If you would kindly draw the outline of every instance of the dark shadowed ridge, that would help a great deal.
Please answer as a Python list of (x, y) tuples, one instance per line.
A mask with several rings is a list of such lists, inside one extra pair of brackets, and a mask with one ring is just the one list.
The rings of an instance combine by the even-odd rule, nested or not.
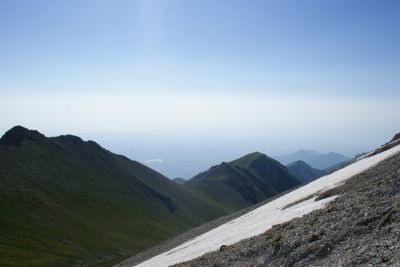
[(313, 168), (303, 161), (299, 160), (291, 163), (287, 165), (286, 166), (289, 172), (294, 176), (300, 181), (303, 183), (307, 183), (315, 179), (324, 175), (326, 173), (322, 170), (320, 170)]
[(35, 130), (30, 130), (24, 127), (20, 126), (16, 126), (6, 132), (0, 139), (0, 143), (1, 145), (10, 146), (20, 146), (22, 142), (26, 139), (35, 140), (42, 140), (46, 137), (44, 135)]
[(236, 211), (254, 204), (301, 184), (295, 177), (290, 174), (286, 168), (277, 161), (259, 152), (254, 152), (228, 163), (224, 162), (219, 165), (211, 167), (210, 169), (195, 176), (184, 184), (206, 198), (211, 200), (233, 211)]

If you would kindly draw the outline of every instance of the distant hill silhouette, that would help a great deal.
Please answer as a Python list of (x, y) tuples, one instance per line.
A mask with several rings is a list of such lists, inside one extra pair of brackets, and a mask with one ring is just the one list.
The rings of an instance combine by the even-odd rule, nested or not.
[(354, 157), (348, 160), (341, 162), (338, 163), (328, 167), (323, 170), (326, 173), (330, 173), (342, 168), (352, 163), (361, 157), (369, 153), (365, 152), (364, 152), (362, 153), (356, 154)]
[(321, 170), (342, 162), (349, 160), (351, 158), (338, 153), (332, 152), (325, 154), (321, 154), (316, 151), (312, 150), (299, 150), (297, 152), (283, 156), (275, 157), (276, 160), (285, 165), (300, 160), (305, 162), (313, 168)]
[(299, 160), (291, 163), (287, 165), (286, 166), (289, 172), (294, 176), (300, 181), (304, 184), (324, 175), (325, 171), (313, 168), (303, 161)]
[(179, 178), (174, 178), (173, 181), (179, 184), (183, 184), (188, 180), (186, 180), (182, 178), (178, 177)]

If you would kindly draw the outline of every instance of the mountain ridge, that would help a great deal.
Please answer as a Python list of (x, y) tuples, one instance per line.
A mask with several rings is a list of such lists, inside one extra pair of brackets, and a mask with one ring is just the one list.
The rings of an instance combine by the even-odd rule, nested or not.
[(256, 203), (287, 190), (300, 184), (298, 180), (287, 171), (286, 167), (275, 160), (259, 152), (254, 152), (229, 162), (222, 162), (221, 164), (213, 166), (207, 170), (200, 173), (187, 181), (184, 185), (189, 187), (194, 191), (228, 207), (230, 210), (235, 211)]
[(307, 183), (327, 173), (323, 170), (320, 170), (313, 168), (310, 166), (305, 162), (301, 160), (300, 160), (293, 162), (286, 165), (287, 168), (290, 173), (303, 183)]
[[(209, 228), (199, 235), (194, 232), (185, 236), (191, 236), (190, 241), (177, 237), (175, 243), (168, 247), (154, 249), (139, 266), (167, 265), (180, 266), (210, 266), (215, 265), (226, 266), (291, 265), (295, 263), (303, 266), (314, 265), (318, 266), (335, 265), (339, 261), (350, 265), (361, 264), (385, 265), (399, 262), (396, 229), (398, 228), (399, 215), (395, 208), (399, 201), (396, 188), (399, 179), (398, 172), (400, 161), (400, 138), (394, 142), (387, 143), (350, 165), (303, 187), (298, 188), (275, 200), (244, 214), (239, 218), (226, 221), (215, 228)], [(128, 266), (133, 262), (129, 259), (117, 266)], [(366, 245), (374, 248), (371, 254), (369, 249), (365, 250)], [(354, 250), (358, 252), (354, 258)], [(289, 216), (290, 212), (297, 215)], [(341, 194), (347, 194), (346, 199)], [(274, 222), (275, 214), (278, 218)], [(313, 204), (315, 208), (309, 209)], [(378, 240), (380, 245), (376, 246)]]
[(46, 137), (38, 132), (18, 126), (6, 132), (0, 140), (0, 212), (2, 216), (0, 220), (0, 251), (4, 256), (0, 257), (0, 266), (20, 266), (29, 263), (30, 266), (91, 264), (118, 261), (123, 257), (134, 254), (192, 227), (216, 218), (228, 212), (155, 171), (138, 162), (113, 153), (103, 148), (94, 141), (84, 141), (79, 137), (71, 135), (64, 135), (56, 137)]
[(13, 127), (9, 130), (5, 132), (5, 133), (0, 139), (0, 145), (9, 146), (20, 146), (23, 141), (27, 138), (29, 138), (33, 140), (40, 138), (45, 138), (45, 136), (39, 132), (35, 130), (30, 130), (22, 126), (18, 125)]
[(341, 154), (335, 152), (331, 152), (324, 154), (319, 153), (315, 150), (309, 150), (301, 149), (294, 153), (276, 157), (274, 158), (284, 165), (286, 165), (295, 161), (301, 160), (305, 162), (313, 168), (320, 170), (327, 168), (336, 164), (349, 160), (350, 158)]

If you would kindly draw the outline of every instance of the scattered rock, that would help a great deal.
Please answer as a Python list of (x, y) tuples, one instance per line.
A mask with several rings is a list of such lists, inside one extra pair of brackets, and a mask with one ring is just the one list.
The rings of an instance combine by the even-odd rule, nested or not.
[(176, 266), (400, 266), (400, 216), (398, 212), (400, 205), (400, 154), (382, 162), (373, 168), (348, 180), (344, 185), (321, 196), (325, 197), (331, 194), (339, 194), (339, 196), (324, 209), (318, 210), (289, 222), (276, 226), (259, 236), (243, 240), (231, 246), (223, 253), (213, 252), (188, 262), (182, 263)]

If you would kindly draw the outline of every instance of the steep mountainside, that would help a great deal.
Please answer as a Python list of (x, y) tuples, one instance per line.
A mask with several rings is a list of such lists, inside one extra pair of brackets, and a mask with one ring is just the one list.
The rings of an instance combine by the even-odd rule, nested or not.
[(400, 266), (400, 244), (399, 240), (400, 226), (400, 200), (399, 196), (400, 180), (400, 153), (381, 162), (376, 166), (348, 180), (345, 184), (324, 193), (317, 198), (320, 199), (339, 194), (337, 198), (326, 206), (326, 208), (314, 211), (300, 218), (296, 218), (283, 224), (276, 225), (262, 234), (239, 242), (204, 255), (198, 258), (175, 266), (292, 266)]
[(318, 170), (313, 168), (303, 161), (298, 160), (287, 165), (286, 166), (289, 172), (294, 176), (300, 181), (304, 184), (324, 175), (326, 173), (322, 170)]
[(284, 194), (271, 201), (267, 201), (230, 220), (226, 220), (214, 227), (206, 225), (204, 231), (196, 229), (175, 238), (165, 246), (157, 247), (143, 254), (144, 260), (134, 257), (115, 266), (130, 266), (133, 261), (139, 266), (208, 266), (347, 266), (398, 266), (400, 259), (398, 234), (399, 230), (398, 199), (400, 151), (400, 139), (394, 139), (344, 168)]
[(104, 149), (92, 141), (85, 142), (78, 137), (70, 135), (48, 138), (36, 131), (31, 131), (19, 126), (7, 132), (0, 140), (0, 266), (63, 266), (116, 261), (145, 249), (185, 230), (226, 213), (226, 211), (209, 203), (190, 192), (185, 187), (174, 182), (140, 163), (112, 153)]
[(240, 209), (259, 202), (267, 198), (275, 195), (301, 184), (297, 179), (288, 172), (285, 166), (261, 153), (255, 152), (228, 163), (223, 163), (213, 167), (207, 171), (197, 175), (184, 184), (196, 192), (214, 201), (220, 205), (233, 211)]
[(331, 152), (327, 154), (321, 154), (316, 151), (310, 150), (300, 150), (295, 153), (283, 156), (277, 157), (275, 158), (282, 164), (286, 165), (292, 162), (300, 160), (305, 162), (312, 167), (321, 170), (329, 167), (336, 164), (349, 160), (350, 158), (335, 152)]

